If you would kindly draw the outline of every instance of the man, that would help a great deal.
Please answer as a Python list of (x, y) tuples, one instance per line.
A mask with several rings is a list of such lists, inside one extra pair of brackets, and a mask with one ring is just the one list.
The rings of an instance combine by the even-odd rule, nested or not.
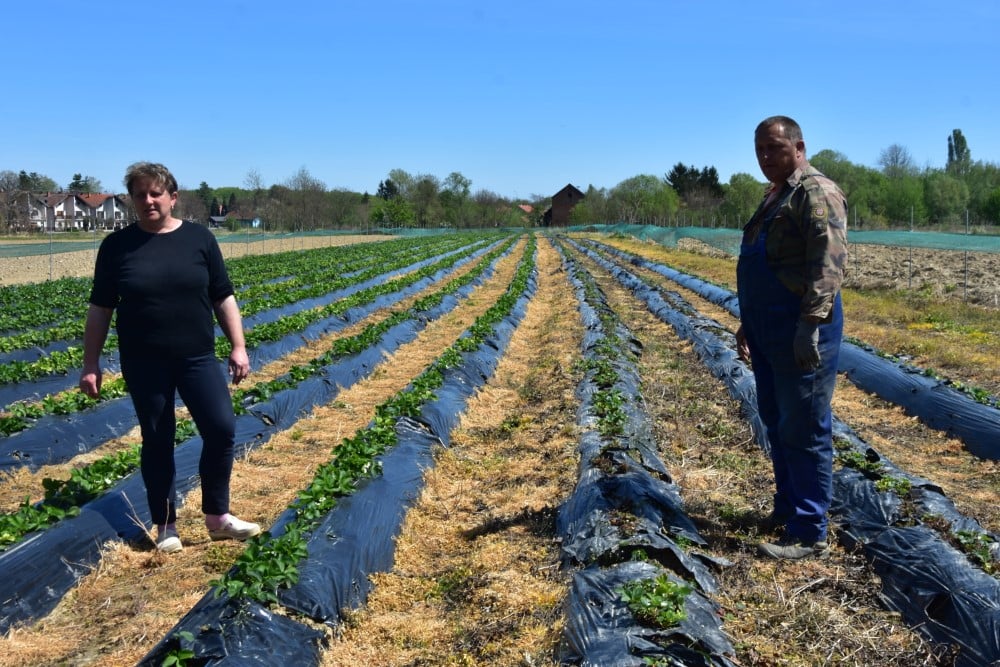
[(827, 516), (832, 494), (832, 468), (831, 401), (835, 385), (843, 323), (840, 289), (847, 260), (846, 232), (847, 204), (840, 188), (808, 163), (801, 128), (792, 118), (776, 115), (761, 122), (754, 133), (758, 164), (770, 184), (763, 201), (745, 227), (737, 269), (741, 325), (736, 335), (739, 357), (751, 363), (756, 381), (758, 407), (770, 446), (775, 478), (774, 509), (768, 521), (775, 527), (785, 526), (780, 541), (758, 545), (761, 555), (785, 560), (827, 555)]

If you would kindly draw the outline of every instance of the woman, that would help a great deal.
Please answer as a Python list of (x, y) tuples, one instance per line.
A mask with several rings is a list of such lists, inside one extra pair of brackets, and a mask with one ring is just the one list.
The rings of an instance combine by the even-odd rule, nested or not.
[(226, 379), (215, 356), (213, 312), (232, 347), (227, 366), (235, 385), (250, 373), (240, 313), (217, 241), (209, 230), (199, 224), (182, 221), (171, 214), (178, 198), (178, 183), (166, 166), (143, 162), (129, 166), (124, 180), (139, 220), (105, 238), (98, 252), (84, 335), (84, 363), (79, 386), (84, 394), (98, 398), (102, 380), (100, 357), (115, 309), (122, 373), (134, 405), (142, 433), (141, 470), (153, 523), (157, 526), (156, 549), (167, 554), (183, 549), (176, 528), (176, 500), (174, 455), (175, 395), (178, 391), (202, 436), (203, 444), (199, 467), (205, 523), (211, 539), (246, 539), (260, 533), (259, 525), (238, 519), (229, 513), (229, 484), (233, 461), (235, 419)]

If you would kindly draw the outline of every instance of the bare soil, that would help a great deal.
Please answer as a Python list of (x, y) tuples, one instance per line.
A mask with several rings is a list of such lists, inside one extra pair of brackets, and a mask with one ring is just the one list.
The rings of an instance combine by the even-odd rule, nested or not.
[[(54, 253), (50, 254), (0, 258), (0, 286), (38, 282), (67, 277), (89, 277), (93, 275), (96, 250), (86, 250), (67, 252), (60, 252), (56, 241)], [(309, 236), (259, 240), (243, 243), (224, 242), (219, 244), (225, 258), (276, 253), (383, 240), (391, 237), (375, 235), (352, 235), (332, 236)], [(4, 244), (19, 243), (15, 241), (4, 240)]]

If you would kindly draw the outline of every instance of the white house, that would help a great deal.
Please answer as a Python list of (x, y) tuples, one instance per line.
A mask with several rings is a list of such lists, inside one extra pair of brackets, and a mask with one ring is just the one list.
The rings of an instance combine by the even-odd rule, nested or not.
[(121, 196), (110, 194), (83, 194), (79, 197), (84, 200), (90, 208), (92, 217), (98, 228), (110, 229), (124, 223), (129, 217), (128, 206)]
[(51, 231), (83, 230), (96, 228), (110, 230), (127, 223), (130, 216), (128, 204), (121, 195), (110, 194), (47, 193), (30, 195), (28, 199), (27, 213), (29, 226), (38, 230)]

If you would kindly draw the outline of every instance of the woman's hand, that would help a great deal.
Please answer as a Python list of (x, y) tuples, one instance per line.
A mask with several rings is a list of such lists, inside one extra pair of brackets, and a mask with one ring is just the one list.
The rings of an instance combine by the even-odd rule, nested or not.
[(79, 387), (82, 393), (91, 398), (95, 399), (99, 398), (102, 381), (102, 372), (98, 367), (96, 370), (84, 368), (79, 381)]
[(229, 355), (228, 368), (234, 385), (238, 384), (249, 375), (250, 369), (250, 362), (245, 347), (234, 347)]

